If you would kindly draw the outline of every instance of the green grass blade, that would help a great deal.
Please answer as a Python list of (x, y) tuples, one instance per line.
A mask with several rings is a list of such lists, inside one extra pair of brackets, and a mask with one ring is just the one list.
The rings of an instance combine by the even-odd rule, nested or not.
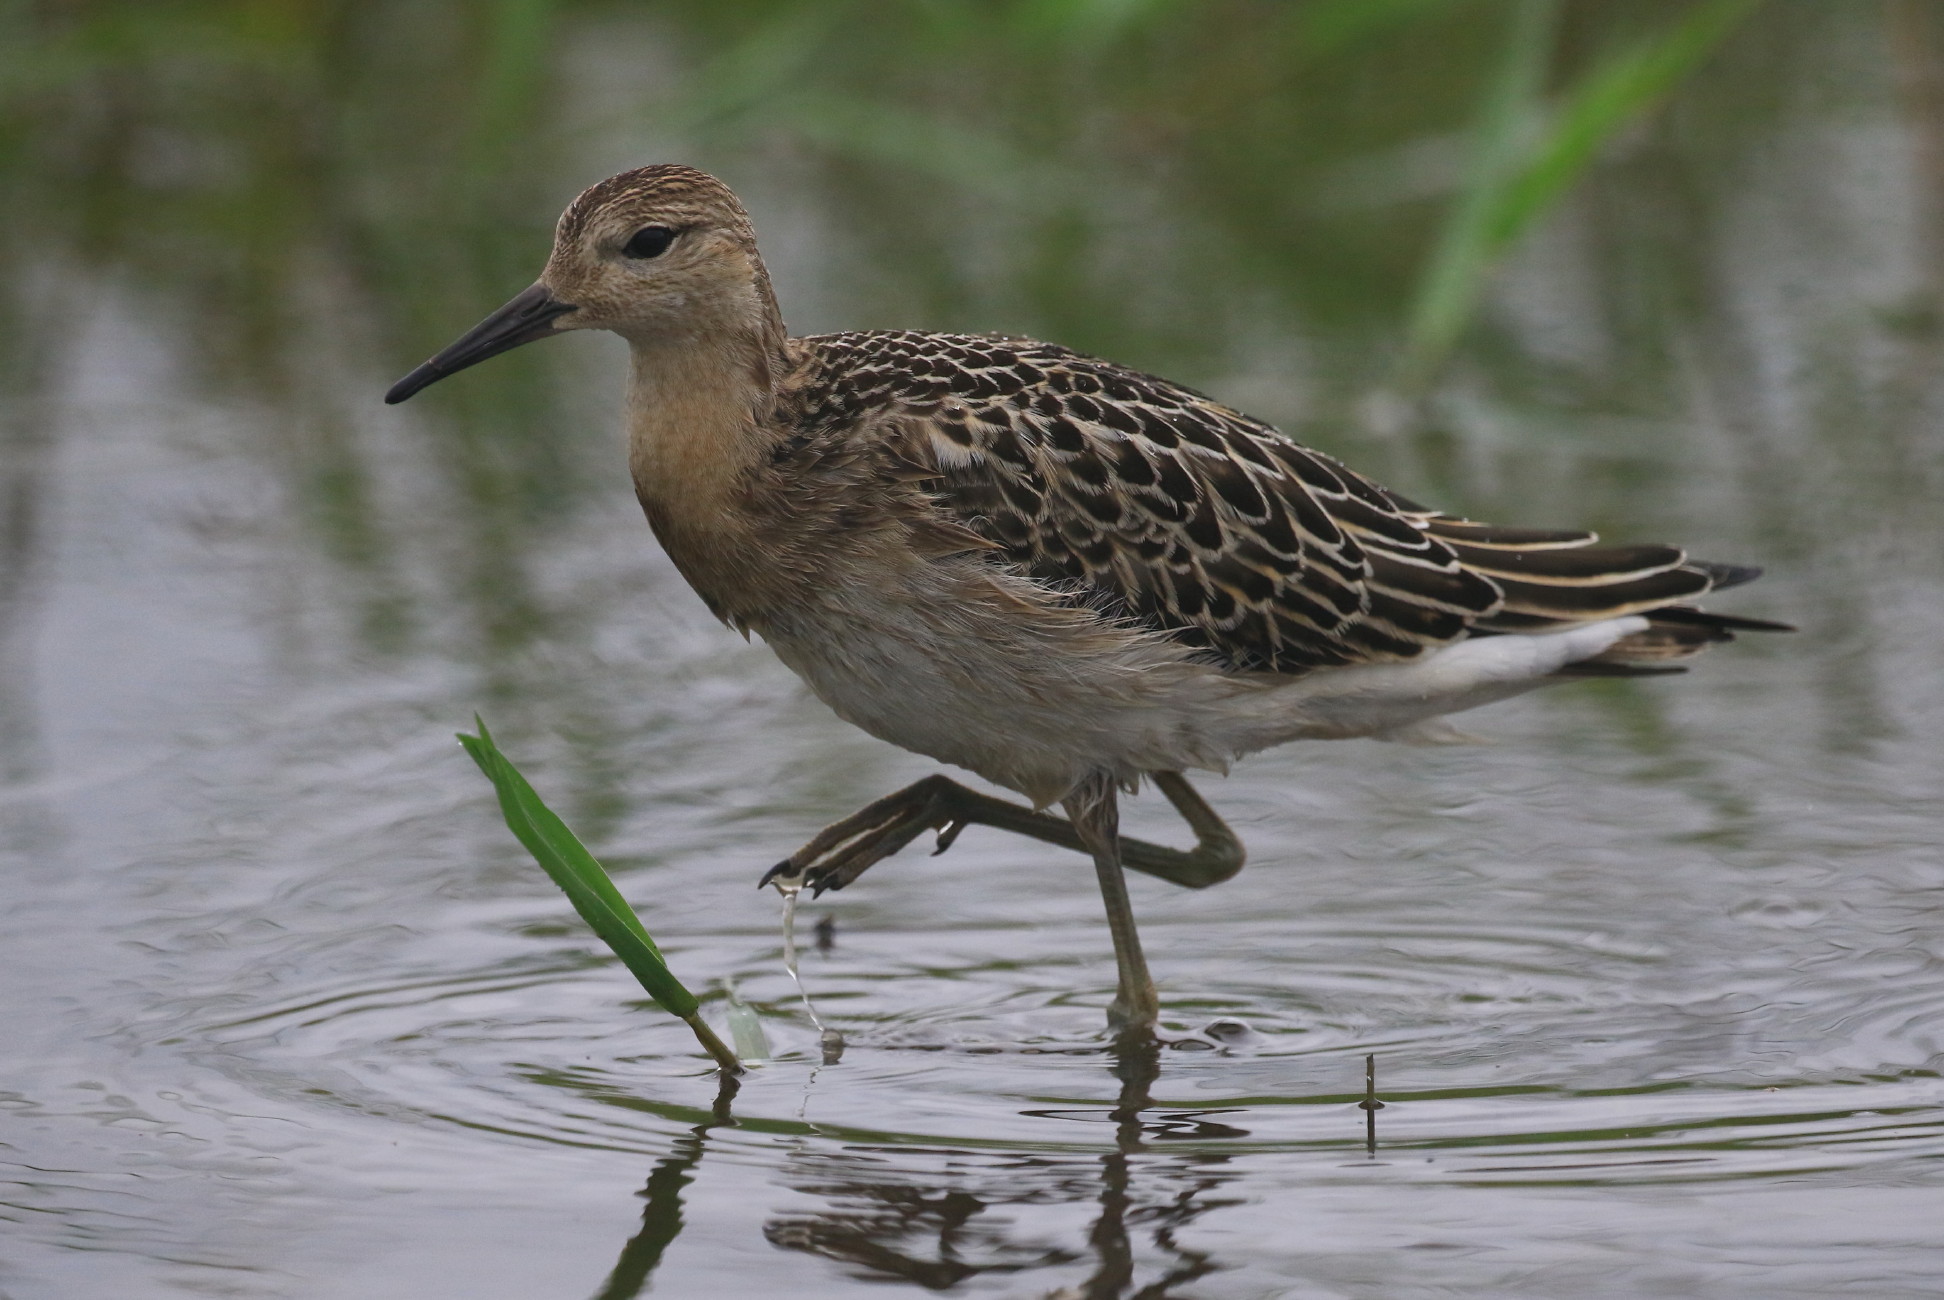
[(461, 742), (495, 784), (507, 822), (516, 836), (558, 881), (562, 869), (600, 899), (661, 961), (661, 954), (639, 919), (598, 862), (559, 817), (554, 814), (496, 746), (482, 720), (476, 719), (480, 737), (458, 736)]
[(1414, 303), (1400, 388), (1408, 392), (1420, 388), (1433, 374), (1468, 322), (1498, 246), (1494, 239), (1503, 194), (1517, 172), (1522, 145), (1533, 124), (1557, 25), (1557, 0), (1515, 0), (1499, 62), (1488, 83), (1473, 130), (1473, 152), (1463, 189), (1444, 227)]
[(1473, 314), (1492, 266), (1582, 175), (1606, 143), (1660, 102), (1681, 79), (1706, 60), (1762, 0), (1702, 0), (1662, 33), (1607, 57), (1570, 87), (1542, 132), (1532, 131), (1556, 18), (1555, 0), (1518, 0), (1501, 62), (1475, 124), (1473, 165), (1425, 274), (1413, 312), (1399, 389), (1419, 392), (1435, 374)]
[(1586, 169), (1601, 146), (1662, 99), (1680, 79), (1697, 68), (1762, 0), (1705, 0), (1658, 38), (1615, 55), (1582, 79), (1563, 103), (1552, 127), (1528, 165), (1504, 192), (1488, 237), (1496, 247), (1504, 247), (1517, 238)]
[(604, 870), (559, 817), (550, 810), (493, 741), (482, 721), (479, 736), (459, 735), (458, 739), (496, 788), (503, 814), (510, 829), (564, 892), (579, 913), (624, 962), (652, 997), (670, 1012), (685, 1019), (697, 1013), (698, 1001), (670, 972), (657, 946)]
[(657, 1003), (686, 1022), (706, 1051), (731, 1075), (743, 1071), (735, 1054), (700, 1017), (698, 1000), (673, 975), (653, 940), (599, 863), (498, 749), (482, 719), (475, 717), (480, 735), (458, 734), (460, 743), (494, 784), (506, 823), (597, 934), (612, 949)]

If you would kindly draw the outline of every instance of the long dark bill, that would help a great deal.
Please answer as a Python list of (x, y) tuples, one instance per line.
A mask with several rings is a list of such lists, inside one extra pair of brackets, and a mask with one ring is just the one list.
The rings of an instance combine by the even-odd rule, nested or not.
[(399, 404), (437, 381), (477, 363), (556, 332), (553, 320), (577, 308), (554, 298), (545, 286), (537, 283), (505, 304), (467, 333), (393, 385), (384, 398), (387, 404)]

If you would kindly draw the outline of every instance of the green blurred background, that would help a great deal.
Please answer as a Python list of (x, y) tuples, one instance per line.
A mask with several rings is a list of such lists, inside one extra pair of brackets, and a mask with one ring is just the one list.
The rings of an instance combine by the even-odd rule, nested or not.
[[(1898, 447), (1929, 411), (1944, 215), (1944, 17), (1932, 0), (1209, 0), (626, 3), (594, 0), (13, 0), (0, 18), (0, 205), (7, 227), (0, 352), (9, 397), (6, 546), (29, 546), (39, 401), (57, 384), (60, 337), (106, 294), (160, 325), (200, 398), (277, 415), (237, 431), (286, 484), (295, 523), (346, 570), (351, 619), (371, 647), (404, 648), (424, 633), (395, 574), (401, 538), (434, 509), (466, 543), (449, 547), (444, 581), (488, 646), (519, 639), (534, 617), (521, 577), (524, 539), (570, 508), (580, 485), (617, 471), (603, 425), (616, 381), (575, 355), (522, 355), (441, 390), (413, 425), (444, 482), (400, 517), (384, 505), (368, 431), (382, 385), (531, 279), (563, 201), (600, 175), (652, 160), (687, 160), (729, 178), (756, 212), (793, 328), (924, 327), (1031, 332), (1211, 389), (1371, 469), (1454, 506), (1531, 516), (1528, 450), (1489, 430), (1510, 411), (1584, 447), (1570, 475), (1652, 475), (1628, 457), (1702, 404), (1742, 431), (1716, 450), (1752, 456), (1772, 433), (1746, 395), (1765, 380), (1761, 313), (1735, 286), (1751, 223), (1783, 227), (1818, 350), (1902, 350), (1860, 417), (1881, 424), (1868, 492), (1911, 487)], [(1899, 122), (1905, 134), (1869, 162), (1905, 174), (1861, 178), (1802, 136), (1845, 118), (1861, 131)], [(1891, 239), (1902, 267), (1861, 270)]]

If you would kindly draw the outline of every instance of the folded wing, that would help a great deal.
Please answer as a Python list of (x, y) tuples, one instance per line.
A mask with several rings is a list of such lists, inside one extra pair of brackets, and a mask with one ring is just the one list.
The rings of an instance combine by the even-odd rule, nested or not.
[(1673, 545), (1598, 546), (1595, 534), (1496, 527), (1428, 511), (1228, 407), (1166, 381), (1042, 343), (970, 336), (887, 333), (822, 336), (804, 389), (801, 425), (851, 423), (862, 405), (882, 408), (889, 453), (936, 474), (925, 482), (941, 512), (994, 545), (996, 555), (1075, 601), (1178, 638), (1231, 669), (1299, 673), (1336, 665), (1404, 660), (1471, 635), (1538, 631), (1645, 612), (1655, 622), (1580, 671), (1645, 672), (1731, 635), (1732, 627), (1779, 627), (1708, 614), (1682, 604), (1716, 587), (1750, 579), (1755, 571), (1691, 561)]

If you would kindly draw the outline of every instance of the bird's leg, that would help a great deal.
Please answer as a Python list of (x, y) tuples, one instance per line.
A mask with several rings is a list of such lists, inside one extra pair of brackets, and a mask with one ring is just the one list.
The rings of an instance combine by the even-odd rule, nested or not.
[[(944, 852), (967, 824), (989, 825), (1082, 852), (1090, 851), (1072, 822), (969, 789), (941, 775), (934, 775), (878, 800), (829, 827), (763, 876), (762, 885), (777, 880), (810, 887), (815, 893), (846, 886), (871, 865), (901, 849), (927, 829), (940, 831), (937, 852)], [(1125, 866), (1197, 890), (1227, 880), (1241, 869), (1246, 855), (1240, 841), (1178, 772), (1152, 773), (1156, 785), (1197, 834), (1196, 848), (1185, 851), (1130, 838), (1119, 839), (1121, 863)]]
[(1179, 772), (1160, 771), (1149, 774), (1154, 783), (1196, 834), (1196, 848), (1185, 852), (1124, 837), (1120, 839), (1122, 863), (1126, 868), (1154, 875), (1189, 888), (1204, 888), (1226, 881), (1238, 873), (1246, 862), (1246, 849), (1234, 833)]
[(1107, 1009), (1110, 1026), (1122, 1032), (1150, 1030), (1158, 1016), (1158, 999), (1139, 941), (1119, 852), (1117, 790), (1114, 780), (1106, 773), (1095, 773), (1062, 802), (1071, 823), (1093, 857), (1114, 945), (1118, 974), (1117, 993)]

